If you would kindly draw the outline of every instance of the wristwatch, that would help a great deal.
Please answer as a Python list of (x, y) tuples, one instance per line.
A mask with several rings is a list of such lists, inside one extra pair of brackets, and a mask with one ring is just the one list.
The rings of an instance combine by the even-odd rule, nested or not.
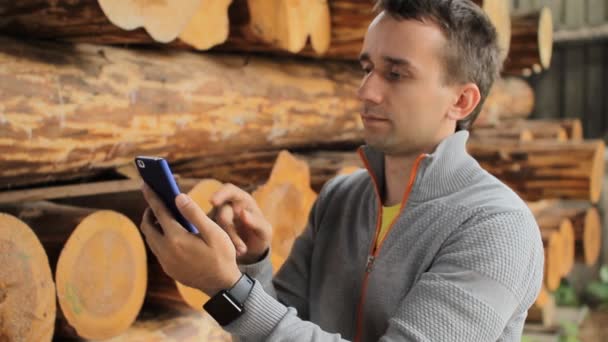
[(232, 288), (220, 291), (206, 302), (203, 307), (221, 326), (226, 326), (241, 316), (244, 311), (244, 302), (248, 297), (254, 285), (254, 279), (245, 273), (242, 274), (242, 275)]

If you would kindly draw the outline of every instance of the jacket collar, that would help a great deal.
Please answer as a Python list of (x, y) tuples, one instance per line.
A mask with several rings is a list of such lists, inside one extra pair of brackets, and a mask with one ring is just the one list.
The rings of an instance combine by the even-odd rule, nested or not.
[[(459, 131), (444, 139), (436, 148), (432, 154), (427, 154), (418, 167), (415, 182), (409, 197), (411, 201), (421, 202), (448, 195), (465, 187), (471, 183), (473, 177), (479, 172), (480, 167), (476, 160), (469, 155), (466, 149), (466, 143), (469, 137), (469, 131)], [(375, 149), (367, 144), (359, 148), (359, 154), (372, 178), (376, 180), (376, 190), (379, 195), (384, 194), (385, 181), (384, 176), (384, 153)], [(404, 170), (403, 177), (408, 178), (412, 170)]]

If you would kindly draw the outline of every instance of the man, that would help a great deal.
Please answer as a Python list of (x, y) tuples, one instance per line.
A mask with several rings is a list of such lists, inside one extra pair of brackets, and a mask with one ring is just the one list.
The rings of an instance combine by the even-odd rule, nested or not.
[(214, 297), (206, 308), (233, 336), (256, 341), (406, 341), (520, 341), (527, 310), (535, 300), (542, 282), (543, 250), (538, 227), (522, 199), (485, 171), (466, 152), (467, 129), (478, 114), (500, 67), (495, 30), (481, 10), (468, 0), (380, 0), (378, 6), (380, 13), (368, 28), (360, 59), (365, 74), (359, 90), (366, 143), (359, 151), (367, 169), (329, 181), (314, 204), (306, 231), (297, 239), (289, 257), (273, 280), (268, 250), (272, 232), (252, 197), (229, 184), (212, 199), (218, 212), (217, 224), (205, 215), (185, 194), (175, 199), (182, 213), (201, 230), (200, 236), (190, 235), (175, 222), (150, 189), (144, 188), (145, 196), (165, 235), (154, 227), (152, 213), (147, 210), (141, 228), (167, 274)]

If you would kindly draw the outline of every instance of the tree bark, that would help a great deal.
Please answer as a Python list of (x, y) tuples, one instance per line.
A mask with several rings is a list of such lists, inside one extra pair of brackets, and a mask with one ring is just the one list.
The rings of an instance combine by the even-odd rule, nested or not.
[(513, 16), (511, 20), (512, 24), (512, 37), (509, 55), (505, 63), (503, 71), (508, 74), (522, 75), (524, 69), (537, 69), (544, 70), (549, 68), (551, 60), (553, 47), (553, 21), (551, 11), (547, 6), (536, 12)]
[(117, 212), (58, 205), (47, 202), (33, 202), (2, 207), (2, 211), (7, 212), (20, 218), (33, 229), (45, 248), (55, 275), (58, 302), (61, 309), (55, 333), (58, 336), (77, 336), (94, 339), (103, 339), (118, 335), (125, 330), (135, 321), (143, 302), (146, 289), (147, 273), (145, 247), (139, 231), (129, 219)]
[[(230, 33), (226, 42), (216, 47), (216, 50), (244, 52), (268, 52), (282, 54), (296, 53), (306, 56), (353, 60), (357, 60), (369, 25), (375, 16), (373, 9), (375, 0), (334, 0), (311, 3), (280, 0), (234, 0), (228, 10)], [(7, 33), (39, 38), (50, 38), (82, 43), (109, 44), (149, 44), (155, 41), (142, 29), (126, 31), (111, 23), (95, 0), (56, 0), (25, 0), (18, 3), (8, 3), (0, 8), (0, 30)], [(511, 27), (508, 6), (503, 0), (477, 0), (497, 28), (500, 48), (506, 53), (509, 49)], [(163, 34), (160, 40), (167, 41), (171, 33), (176, 36), (177, 29), (169, 30), (158, 21), (151, 21), (147, 26), (157, 25), (156, 31)], [(170, 46), (187, 47), (182, 41), (173, 41)], [(172, 24), (181, 24), (180, 20), (174, 19)], [(310, 44), (306, 44), (306, 38), (310, 36)], [(216, 17), (224, 14), (218, 11)]]
[(516, 130), (516, 129), (529, 131), (533, 140), (554, 140), (561, 141), (572, 140), (579, 141), (583, 139), (582, 125), (580, 119), (563, 119), (559, 120), (547, 119), (534, 119), (532, 120), (518, 120), (502, 121), (492, 125), (479, 125), (474, 128), (493, 128), (499, 130)]
[(359, 83), (359, 69), (346, 64), (328, 63), (321, 64), (228, 56), (202, 56), (189, 53), (159, 53), (87, 46), (68, 47), (52, 44), (30, 45), (10, 39), (0, 39), (0, 82), (6, 85), (0, 95), (3, 138), (0, 143), (0, 188), (58, 180), (67, 175), (99, 171), (131, 163), (135, 155), (159, 155), (175, 162), (199, 156), (207, 156), (262, 149), (360, 142), (362, 138), (362, 126), (359, 116), (360, 103), (353, 95)]
[(604, 163), (603, 159), (605, 147), (604, 142), (600, 140), (589, 140), (578, 142), (573, 141), (563, 142), (540, 141), (526, 142), (494, 141), (479, 141), (471, 140), (468, 144), (469, 153), (476, 158), (485, 169), (503, 181), (522, 196), (525, 200), (532, 201), (548, 198), (581, 199), (597, 204), (601, 191)]
[(56, 313), (56, 304), (55, 287), (47, 255), (41, 243), (29, 226), (12, 215), (5, 214), (0, 212), (0, 341), (51, 341), (53, 336)]

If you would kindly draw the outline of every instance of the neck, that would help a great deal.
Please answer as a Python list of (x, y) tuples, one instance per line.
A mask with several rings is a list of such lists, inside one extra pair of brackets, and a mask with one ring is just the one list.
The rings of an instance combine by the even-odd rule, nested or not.
[(395, 156), (385, 155), (385, 166), (384, 170), (385, 174), (385, 194), (383, 201), (385, 206), (392, 206), (400, 203), (407, 188), (409, 180), (409, 173), (411, 171), (418, 154), (414, 155), (402, 156)]

